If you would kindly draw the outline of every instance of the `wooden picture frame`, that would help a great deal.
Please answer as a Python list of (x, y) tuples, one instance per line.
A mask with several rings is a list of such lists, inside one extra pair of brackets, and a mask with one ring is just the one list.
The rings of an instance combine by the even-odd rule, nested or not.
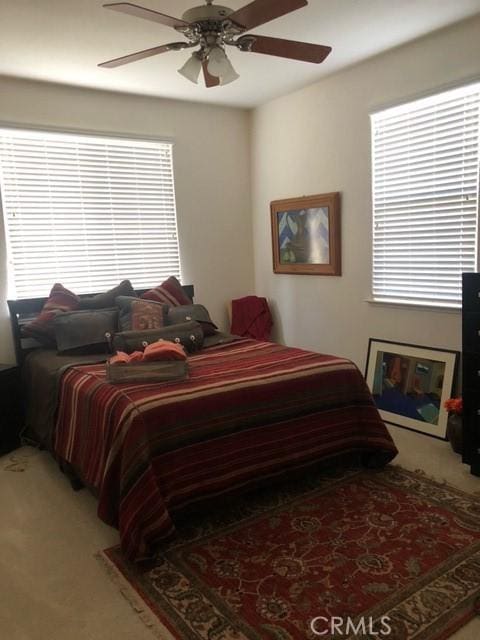
[(276, 274), (329, 275), (341, 276), (341, 237), (340, 214), (340, 192), (332, 193), (281, 200), (271, 202), (271, 217), (273, 260), (273, 269)]
[(370, 338), (369, 343), (365, 378), (382, 419), (390, 424), (418, 432), (444, 440), (446, 439), (448, 413), (444, 405), (445, 401), (453, 396), (456, 380), (459, 356), (460, 352)]

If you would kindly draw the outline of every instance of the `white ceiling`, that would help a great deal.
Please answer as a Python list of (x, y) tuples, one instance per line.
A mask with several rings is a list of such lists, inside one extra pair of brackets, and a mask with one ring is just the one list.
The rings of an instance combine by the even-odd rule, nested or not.
[[(480, 0), (310, 0), (309, 5), (252, 31), (266, 35), (333, 46), (333, 51), (323, 64), (317, 65), (239, 51), (229, 47), (231, 61), (242, 77), (231, 85), (209, 89), (192, 84), (175, 72), (190, 55), (188, 51), (168, 53), (114, 69), (98, 69), (98, 63), (143, 49), (183, 39), (171, 28), (101, 8), (102, 0), (0, 0), (0, 74), (109, 90), (245, 107), (252, 107), (311, 83), (326, 75), (388, 49), (480, 12)], [(200, 0), (130, 0), (135, 3), (177, 17), (192, 6), (202, 4)], [(246, 4), (249, 0), (220, 0), (234, 10)]]

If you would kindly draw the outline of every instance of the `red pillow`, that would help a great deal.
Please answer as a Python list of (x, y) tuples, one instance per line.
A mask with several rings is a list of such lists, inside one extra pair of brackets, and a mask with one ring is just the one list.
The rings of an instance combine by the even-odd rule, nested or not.
[(24, 335), (35, 338), (43, 345), (49, 347), (56, 347), (54, 319), (57, 314), (67, 311), (72, 311), (78, 309), (80, 305), (80, 298), (57, 282), (53, 287), (47, 300), (40, 314), (31, 322), (23, 326), (22, 331)]
[(159, 302), (173, 306), (188, 305), (193, 303), (192, 299), (186, 294), (178, 280), (172, 275), (159, 286), (144, 293), (141, 297), (152, 301)]

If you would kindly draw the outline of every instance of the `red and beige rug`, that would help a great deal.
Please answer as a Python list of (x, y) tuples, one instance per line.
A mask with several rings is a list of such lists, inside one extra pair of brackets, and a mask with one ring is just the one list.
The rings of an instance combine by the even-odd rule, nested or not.
[(309, 475), (308, 479), (256, 493), (213, 515), (195, 518), (180, 530), (178, 538), (160, 551), (154, 567), (142, 572), (125, 561), (117, 547), (104, 551), (101, 555), (123, 592), (158, 637), (168, 640), (295, 640), (322, 638), (355, 638), (401, 640), (444, 640), (476, 614), (480, 603), (480, 499), (394, 466), (380, 471), (348, 470)]

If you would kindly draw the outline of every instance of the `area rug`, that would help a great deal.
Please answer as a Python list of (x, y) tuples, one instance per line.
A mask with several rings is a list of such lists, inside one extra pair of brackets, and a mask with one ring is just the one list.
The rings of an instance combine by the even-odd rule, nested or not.
[(125, 596), (160, 639), (168, 640), (312, 640), (316, 638), (387, 638), (391, 640), (444, 640), (477, 613), (480, 601), (480, 499), (393, 465), (379, 472), (348, 468), (327, 473), (310, 473), (306, 479), (256, 492), (207, 516), (197, 516), (180, 528), (177, 538), (158, 553), (153, 566), (143, 570), (126, 562), (117, 547), (104, 551), (101, 556)]

